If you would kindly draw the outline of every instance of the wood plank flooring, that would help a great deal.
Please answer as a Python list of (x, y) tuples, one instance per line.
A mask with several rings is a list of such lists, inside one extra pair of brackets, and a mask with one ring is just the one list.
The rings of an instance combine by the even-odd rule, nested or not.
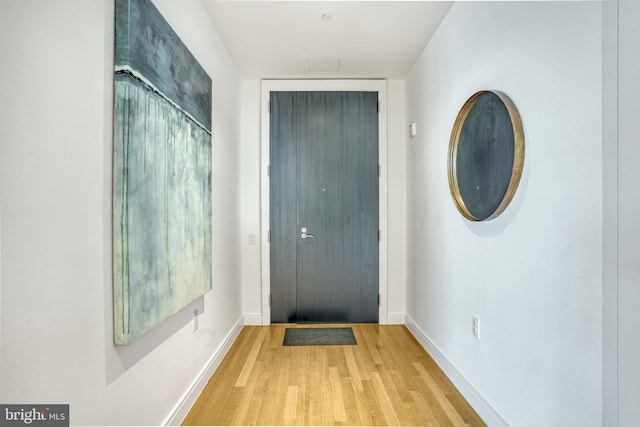
[(333, 326), (352, 326), (358, 345), (351, 346), (316, 346), (288, 347), (282, 346), (286, 327), (310, 327), (327, 325), (273, 325), (244, 327), (234, 344), (185, 419), (182, 425), (350, 425), (355, 426), (408, 425), (438, 427), (486, 426), (406, 328), (400, 325), (328, 325)]

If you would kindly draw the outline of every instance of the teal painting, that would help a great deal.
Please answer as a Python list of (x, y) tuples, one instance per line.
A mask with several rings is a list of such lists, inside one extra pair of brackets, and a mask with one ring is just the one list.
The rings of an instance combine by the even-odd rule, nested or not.
[(113, 203), (114, 333), (116, 345), (127, 345), (211, 289), (212, 285), (212, 227), (211, 182), (212, 163), (211, 138), (211, 79), (149, 0), (116, 0), (115, 73)]

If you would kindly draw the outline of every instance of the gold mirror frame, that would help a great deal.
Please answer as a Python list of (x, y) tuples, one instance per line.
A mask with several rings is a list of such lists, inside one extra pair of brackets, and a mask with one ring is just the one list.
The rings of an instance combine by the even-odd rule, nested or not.
[[(448, 152), (448, 178), (451, 195), (458, 210), (467, 220), (476, 221), (490, 220), (501, 214), (509, 204), (514, 196), (518, 186), (522, 173), (524, 162), (524, 134), (520, 115), (515, 105), (508, 96), (499, 91), (484, 90), (475, 93), (465, 103), (458, 114), (451, 133)], [(465, 204), (458, 185), (458, 177), (456, 168), (458, 145), (463, 127), (471, 110), (479, 98), (486, 93), (493, 93), (499, 98), (506, 108), (510, 118), (514, 137), (514, 147), (513, 164), (510, 179), (505, 194), (495, 211), (485, 218), (476, 218), (469, 210)]]

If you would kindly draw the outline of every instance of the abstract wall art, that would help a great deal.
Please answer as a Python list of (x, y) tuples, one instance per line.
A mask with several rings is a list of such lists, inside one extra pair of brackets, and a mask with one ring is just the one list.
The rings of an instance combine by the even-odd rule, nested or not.
[(127, 345), (211, 289), (212, 279), (211, 132), (211, 79), (149, 0), (115, 0), (115, 26), (113, 216), (114, 332), (116, 345)]

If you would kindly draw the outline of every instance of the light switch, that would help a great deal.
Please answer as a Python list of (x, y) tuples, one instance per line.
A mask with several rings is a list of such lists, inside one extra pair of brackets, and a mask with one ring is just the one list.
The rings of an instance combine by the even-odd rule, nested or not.
[(417, 126), (415, 122), (414, 122), (410, 124), (409, 129), (409, 133), (410, 137), (415, 137), (417, 134)]

